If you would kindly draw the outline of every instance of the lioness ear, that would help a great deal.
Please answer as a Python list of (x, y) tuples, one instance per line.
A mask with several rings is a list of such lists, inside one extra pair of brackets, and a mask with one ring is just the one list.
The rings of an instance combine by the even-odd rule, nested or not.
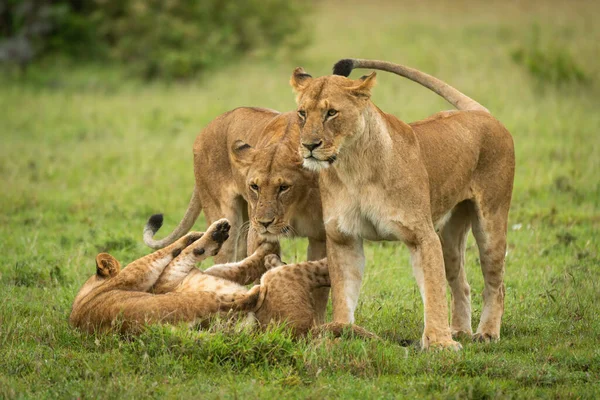
[(118, 260), (117, 260), (111, 255), (107, 253), (99, 253), (96, 258), (96, 271), (97, 275), (104, 278), (113, 277), (117, 275), (120, 272), (121, 266)]
[(248, 167), (252, 162), (254, 157), (255, 151), (250, 145), (246, 143), (241, 140), (236, 140), (233, 144), (231, 148), (233, 161), (243, 167)]
[(373, 72), (369, 75), (364, 76), (358, 79), (359, 83), (358, 85), (347, 88), (349, 90), (355, 95), (359, 97), (364, 97), (369, 98), (371, 95), (371, 88), (375, 85), (376, 81), (376, 72)]
[(293, 72), (292, 76), (290, 80), (290, 83), (293, 89), (296, 93), (303, 91), (308, 83), (312, 78), (312, 76), (304, 71), (304, 69), (298, 66)]

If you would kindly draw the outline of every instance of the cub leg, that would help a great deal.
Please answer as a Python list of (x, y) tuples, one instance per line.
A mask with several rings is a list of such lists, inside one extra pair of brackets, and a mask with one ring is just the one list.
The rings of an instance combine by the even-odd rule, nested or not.
[(164, 270), (156, 282), (153, 288), (154, 293), (165, 293), (173, 291), (188, 275), (197, 264), (210, 256), (216, 255), (224, 242), (227, 240), (230, 226), (226, 219), (222, 219), (213, 223), (203, 235), (191, 245), (181, 251), (168, 265)]
[(241, 261), (233, 263), (222, 264), (213, 266), (204, 271), (205, 274), (210, 275), (232, 281), (242, 285), (246, 285), (251, 283), (260, 278), (266, 270), (263, 261), (264, 257), (275, 250), (275, 245), (268, 243), (262, 243), (252, 255)]
[(128, 290), (146, 292), (154, 285), (170, 262), (187, 247), (201, 237), (203, 233), (197, 232), (190, 232), (172, 244), (166, 247), (141, 258), (127, 265), (111, 282), (112, 288), (127, 287)]

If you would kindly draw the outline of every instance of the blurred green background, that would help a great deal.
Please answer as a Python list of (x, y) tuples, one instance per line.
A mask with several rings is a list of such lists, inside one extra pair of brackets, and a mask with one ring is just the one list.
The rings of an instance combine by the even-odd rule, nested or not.
[[(140, 397), (265, 398), (401, 397), (458, 398), (598, 398), (600, 391), (600, 287), (600, 87), (599, 3), (594, 1), (337, 1), (313, 2), (255, 1), (243, 2), (125, 1), (6, 1), (0, 3), (0, 250), (0, 397)], [(125, 263), (149, 252), (140, 238), (147, 216), (164, 211), (166, 233), (180, 221), (193, 187), (192, 144), (198, 132), (219, 114), (239, 106), (261, 106), (286, 111), (296, 108), (288, 81), (294, 67), (301, 66), (314, 76), (328, 74), (336, 60), (349, 57), (383, 59), (417, 68), (443, 79), (490, 109), (514, 136), (517, 158), (506, 270), (506, 310), (499, 344), (464, 343), (462, 353), (423, 353), (405, 343), (419, 339), (423, 327), (422, 306), (403, 245), (396, 243), (367, 243), (367, 263), (356, 322), (381, 335), (383, 342), (324, 339), (294, 342), (281, 330), (258, 335), (214, 330), (204, 333), (154, 328), (135, 340), (81, 334), (66, 325), (71, 303), (78, 288), (94, 271), (94, 256), (106, 250)], [(430, 91), (392, 74), (379, 73), (372, 100), (382, 109), (408, 122), (451, 107)], [(473, 239), (467, 247), (467, 274), (472, 287), (474, 325), (480, 317), (482, 280)], [(286, 240), (283, 253), (286, 261), (303, 260), (306, 248), (305, 240)], [(196, 229), (206, 226), (200, 217)]]
[(145, 78), (181, 79), (193, 77), (203, 70), (230, 62), (245, 54), (270, 48), (282, 48), (291, 49), (301, 46), (308, 33), (301, 21), (308, 5), (280, 0), (250, 0), (246, 1), (198, 0), (9, 0), (0, 7), (0, 59), (26, 69), (29, 65), (60, 56), (74, 62), (114, 62)]

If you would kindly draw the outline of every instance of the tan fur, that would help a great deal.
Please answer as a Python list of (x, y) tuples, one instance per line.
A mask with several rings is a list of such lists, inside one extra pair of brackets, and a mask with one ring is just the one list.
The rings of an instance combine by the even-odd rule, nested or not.
[[(297, 152), (299, 136), (295, 112), (281, 114), (272, 110), (256, 108), (239, 108), (215, 118), (198, 136), (194, 145), (194, 165), (196, 184), (186, 215), (174, 232), (162, 240), (153, 240), (153, 233), (147, 229), (144, 236), (145, 243), (152, 248), (162, 248), (188, 232), (202, 208), (209, 223), (224, 217), (231, 221), (233, 238), (237, 238), (245, 221), (249, 219), (255, 235), (251, 240), (255, 248), (257, 239), (276, 241), (279, 235), (292, 235), (308, 237), (311, 242), (324, 242), (325, 234), (321, 222), (321, 206), (318, 191), (318, 175), (302, 169), (302, 159)], [(226, 243), (216, 259), (217, 262), (228, 262), (245, 257), (245, 244), (236, 248), (236, 240)], [(320, 258), (325, 255), (323, 246)]]
[[(275, 250), (275, 246), (269, 243), (262, 244), (251, 256), (240, 262), (216, 265), (204, 271), (195, 268), (196, 263), (209, 256), (216, 255), (228, 236), (229, 224), (224, 218), (212, 224), (206, 233), (192, 232), (165, 248), (133, 262), (121, 271), (119, 262), (107, 253), (97, 255), (97, 273), (84, 284), (75, 298), (70, 318), (71, 325), (88, 332), (114, 330), (126, 333), (139, 333), (147, 324), (163, 322), (167, 323), (188, 322), (194, 325), (219, 312), (238, 311), (251, 315), (264, 327), (274, 322), (287, 322), (295, 334), (302, 335), (316, 325), (317, 316), (313, 291), (330, 285), (325, 260), (282, 267), (278, 257), (273, 255), (263, 262), (264, 257)], [(262, 276), (261, 283), (248, 291), (244, 285), (251, 283)], [(274, 268), (266, 274), (268, 268)]]
[[(440, 113), (409, 125), (380, 110), (370, 101), (370, 92), (375, 83), (375, 73), (356, 80), (340, 76), (329, 76), (313, 79), (300, 68), (295, 70), (290, 83), (296, 91), (301, 130), (300, 152), (307, 168), (319, 171), (335, 323), (352, 323), (364, 267), (363, 240), (401, 240), (410, 248), (412, 267), (424, 300), (425, 325), (422, 341), (423, 348), (432, 346), (459, 349), (460, 345), (452, 339), (452, 334), (471, 333), (470, 290), (464, 269), (465, 237), (471, 227), (478, 244), (485, 283), (483, 312), (475, 338), (486, 340), (499, 339), (504, 293), (503, 281), (507, 223), (514, 176), (514, 148), (510, 133), (479, 104), (441, 81), (412, 69), (368, 60), (353, 60), (353, 66), (388, 70), (410, 78), (434, 89), (464, 110)], [(445, 291), (446, 279), (452, 291), (452, 323), (449, 327)]]
[[(215, 259), (218, 264), (242, 259), (255, 250), (261, 241), (277, 242), (279, 236), (297, 236), (309, 238), (307, 260), (317, 260), (325, 257), (325, 237), (318, 186), (318, 175), (302, 168), (302, 159), (298, 153), (299, 133), (296, 112), (281, 114), (272, 110), (256, 108), (239, 108), (215, 118), (198, 136), (194, 145), (194, 167), (196, 184), (185, 216), (176, 229), (164, 239), (158, 240), (153, 239), (154, 232), (148, 225), (144, 232), (144, 243), (153, 248), (161, 248), (171, 243), (189, 231), (203, 208), (208, 224), (220, 218), (227, 218), (231, 223), (231, 240), (227, 241)], [(320, 319), (324, 318), (329, 289), (320, 289), (317, 294)], [(251, 225), (248, 235), (248, 247), (244, 241), (248, 220)]]

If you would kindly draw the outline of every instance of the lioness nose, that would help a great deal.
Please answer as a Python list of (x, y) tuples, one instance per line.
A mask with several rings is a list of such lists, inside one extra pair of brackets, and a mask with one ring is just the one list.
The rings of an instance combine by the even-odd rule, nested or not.
[(316, 148), (320, 146), (323, 142), (321, 141), (314, 143), (304, 143), (303, 141), (302, 145), (310, 151), (312, 151)]
[(273, 219), (272, 219), (268, 221), (258, 221), (266, 228), (275, 220)]

